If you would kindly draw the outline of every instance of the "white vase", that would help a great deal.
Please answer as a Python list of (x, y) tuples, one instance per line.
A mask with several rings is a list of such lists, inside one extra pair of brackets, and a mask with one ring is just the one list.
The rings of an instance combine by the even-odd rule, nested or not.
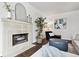
[(12, 16), (11, 12), (8, 12), (7, 17), (9, 19), (13, 18), (12, 17)]

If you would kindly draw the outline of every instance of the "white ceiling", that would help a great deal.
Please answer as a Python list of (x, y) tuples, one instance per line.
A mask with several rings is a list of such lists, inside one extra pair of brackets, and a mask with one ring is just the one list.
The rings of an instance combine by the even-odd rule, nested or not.
[(45, 13), (46, 14), (51, 14), (49, 15), (53, 14), (57, 14), (60, 13), (73, 11), (78, 10), (79, 10), (79, 2), (29, 2), (31, 5), (40, 10), (40, 11)]

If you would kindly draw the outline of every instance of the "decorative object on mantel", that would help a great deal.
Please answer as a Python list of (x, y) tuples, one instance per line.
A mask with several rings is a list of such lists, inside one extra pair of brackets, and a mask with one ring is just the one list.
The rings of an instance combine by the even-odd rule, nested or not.
[(16, 3), (15, 8), (15, 20), (26, 22), (27, 22), (27, 15), (25, 5), (24, 5), (20, 3)]
[(60, 19), (56, 19), (54, 23), (54, 28), (57, 29), (66, 29), (67, 21), (66, 23), (66, 18), (58, 18)]
[(8, 14), (7, 17), (8, 19), (12, 19), (12, 12), (11, 5), (6, 2), (4, 2), (5, 6), (6, 9)]
[(32, 23), (32, 16), (31, 18), (30, 13), (27, 17), (28, 21), (28, 23)]
[(45, 25), (46, 24), (48, 23), (44, 22), (46, 18), (41, 17), (37, 17), (37, 19), (35, 21), (37, 28), (36, 33), (37, 31), (37, 37), (36, 35), (37, 43), (40, 44), (41, 44), (43, 39), (43, 29)]

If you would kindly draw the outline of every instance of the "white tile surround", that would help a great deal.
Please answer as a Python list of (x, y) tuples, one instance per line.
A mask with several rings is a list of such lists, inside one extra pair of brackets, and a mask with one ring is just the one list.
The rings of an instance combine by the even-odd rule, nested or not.
[[(3, 31), (1, 32), (2, 36), (2, 53), (1, 51), (2, 55), (3, 56), (11, 56), (9, 57), (13, 56), (17, 56), (16, 55), (21, 53), (26, 50), (32, 47), (32, 24), (24, 22), (13, 20), (9, 20), (5, 19), (7, 20), (0, 21), (0, 25), (2, 25), (2, 27)], [(25, 43), (18, 44), (14, 46), (12, 46), (12, 34), (19, 34), (20, 33), (28, 33), (28, 42), (23, 42)]]

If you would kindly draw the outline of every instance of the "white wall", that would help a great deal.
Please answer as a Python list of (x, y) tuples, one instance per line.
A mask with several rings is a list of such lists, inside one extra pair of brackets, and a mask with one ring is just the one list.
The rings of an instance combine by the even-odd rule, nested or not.
[[(32, 42), (35, 42), (36, 40), (35, 36), (36, 36), (35, 29), (36, 27), (35, 27), (35, 24), (34, 21), (37, 17), (42, 16), (42, 13), (38, 10), (29, 4), (29, 3), (20, 3), (24, 5), (25, 8), (26, 8), (27, 15), (26, 16), (29, 14), (32, 16), (32, 19), (33, 21), (32, 21), (33, 23), (32, 23), (32, 26), (31, 26), (32, 28), (29, 29), (32, 30), (32, 36), (34, 36), (31, 39)], [(10, 53), (8, 53), (8, 55), (6, 55), (6, 53), (4, 53), (5, 56), (14, 56), (15, 54), (18, 54), (19, 52), (18, 51), (20, 51), (20, 53), (23, 52), (25, 50), (25, 47), (26, 45), (20, 45), (20, 46), (18, 46), (20, 48), (14, 47), (14, 49), (11, 48), (10, 51), (14, 51), (14, 52), (10, 52)], [(6, 9), (4, 8), (4, 3), (0, 3), (0, 18), (7, 18), (7, 12)], [(15, 5), (16, 3), (15, 2), (12, 2), (12, 3), (8, 3), (11, 4), (11, 8), (14, 10), (15, 10)], [(5, 42), (3, 41), (3, 44), (4, 44), (5, 48), (3, 48), (5, 51), (6, 47), (9, 48), (12, 46), (8, 47), (5, 45), (5, 43), (7, 44), (10, 43), (11, 44), (10, 41), (9, 42)], [(15, 12), (13, 12), (13, 14), (14, 16), (12, 16), (12, 20), (15, 20)], [(0, 48), (2, 48), (2, 46), (0, 42)], [(1, 52), (0, 53), (2, 52), (1, 49), (0, 49)], [(0, 41), (1, 42), (1, 40)], [(21, 49), (19, 50), (19, 49)], [(1, 27), (1, 26), (0, 26)], [(6, 40), (7, 41), (7, 40)], [(25, 43), (24, 43), (25, 44)], [(9, 46), (9, 45), (8, 45)], [(26, 47), (27, 48), (27, 47)], [(24, 49), (23, 49), (24, 48)], [(12, 49), (12, 50), (11, 50)], [(23, 50), (22, 49), (23, 49)]]
[(79, 11), (70, 11), (72, 12), (68, 12), (56, 15), (52, 16), (55, 17), (51, 19), (53, 19), (53, 23), (55, 19), (62, 18), (66, 18), (67, 22), (67, 28), (65, 29), (60, 29), (62, 30), (57, 29), (59, 30), (53, 28), (53, 32), (56, 34), (62, 35), (62, 38), (66, 39), (70, 39), (75, 37), (75, 34), (79, 34)]

